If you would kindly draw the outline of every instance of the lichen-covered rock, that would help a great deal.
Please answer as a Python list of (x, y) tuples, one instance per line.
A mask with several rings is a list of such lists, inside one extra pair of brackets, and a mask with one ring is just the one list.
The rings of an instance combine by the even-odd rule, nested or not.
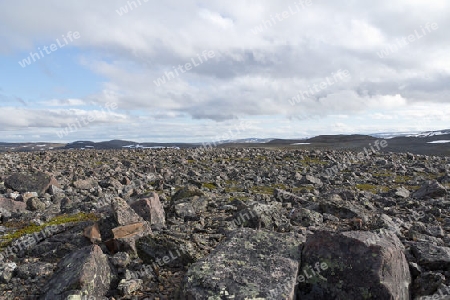
[(77, 291), (82, 294), (97, 297), (103, 297), (108, 291), (114, 276), (114, 271), (108, 261), (107, 257), (97, 245), (92, 245), (78, 250), (65, 257), (58, 265), (57, 270), (52, 277), (43, 288), (43, 293), (42, 300), (56, 300), (63, 299)]
[(317, 276), (309, 272), (310, 277), (299, 284), (299, 296), (303, 299), (313, 299), (317, 300), (326, 299), (394, 299), (405, 300), (410, 299), (409, 288), (411, 277), (408, 265), (400, 242), (396, 236), (387, 232), (382, 235), (364, 231), (355, 231), (339, 233), (335, 233), (324, 231), (319, 231), (308, 237), (302, 252), (302, 266), (308, 265), (312, 266), (324, 263), (328, 267)]
[(179, 200), (196, 196), (202, 196), (205, 194), (204, 193), (194, 186), (190, 185), (185, 187), (184, 187), (176, 192), (172, 197), (171, 199), (173, 202), (177, 202)]
[(236, 231), (225, 241), (221, 244), (207, 257), (190, 266), (185, 277), (183, 287), (180, 293), (180, 299), (234, 299), (238, 300), (251, 299), (295, 299), (295, 293), (296, 279), (299, 266), (302, 238), (293, 234), (287, 234), (253, 230), (248, 228), (243, 228)]
[(234, 214), (232, 224), (237, 227), (247, 227), (255, 229), (260, 229), (262, 228), (274, 230), (283, 231), (289, 227), (289, 221), (283, 213), (282, 203), (278, 202), (274, 202), (269, 204), (254, 203), (243, 209)]
[(197, 215), (191, 203), (187, 202), (182, 202), (184, 203), (179, 203), (174, 206), (174, 209), (177, 216), (183, 219), (193, 219), (197, 218)]
[(147, 264), (151, 264), (155, 263), (160, 266), (175, 267), (180, 267), (185, 266), (198, 260), (204, 255), (195, 247), (194, 243), (163, 233), (158, 233), (158, 234), (146, 236), (136, 241), (136, 245), (139, 257)]
[(323, 223), (323, 217), (320, 213), (306, 209), (302, 208), (299, 208), (299, 209), (292, 210), (294, 211), (290, 214), (290, 219), (292, 224), (295, 225), (299, 225), (307, 227), (312, 226), (319, 225)]

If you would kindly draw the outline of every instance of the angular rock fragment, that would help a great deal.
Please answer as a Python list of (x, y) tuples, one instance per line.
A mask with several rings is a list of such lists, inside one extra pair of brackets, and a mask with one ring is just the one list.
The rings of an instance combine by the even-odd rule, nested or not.
[(436, 198), (442, 197), (446, 195), (447, 193), (445, 187), (435, 180), (431, 181), (429, 181), (413, 194), (413, 197), (417, 199)]
[(128, 204), (125, 200), (119, 197), (115, 197), (111, 202), (111, 206), (113, 210), (114, 216), (118, 224), (122, 226), (136, 223), (145, 221), (128, 205)]
[(299, 294), (301, 299), (410, 299), (409, 288), (411, 280), (408, 264), (401, 248), (401, 243), (395, 235), (386, 234), (381, 236), (371, 232), (357, 231), (345, 232), (341, 234), (324, 231), (319, 231), (308, 237), (302, 252), (302, 268), (306, 265), (310, 266), (325, 263), (328, 267), (317, 275), (310, 270), (309, 277), (299, 284)]
[(98, 222), (93, 225), (88, 227), (84, 230), (83, 235), (91, 241), (91, 243), (95, 244), (96, 243), (100, 243), (101, 241), (101, 237), (100, 230), (98, 226)]
[(113, 244), (113, 248), (112, 252), (114, 253), (118, 251), (129, 252), (133, 256), (137, 256), (136, 241), (140, 238), (146, 236), (152, 233), (150, 226), (146, 221), (126, 225), (117, 227), (112, 229), (114, 237)]
[(99, 246), (94, 245), (85, 247), (64, 257), (58, 265), (57, 270), (43, 288), (43, 295), (40, 299), (47, 300), (62, 300), (77, 291), (85, 295), (96, 297), (103, 297), (109, 289), (114, 275), (114, 271), (111, 267), (108, 261), (107, 256), (103, 254)]
[(130, 205), (137, 214), (152, 225), (156, 225), (163, 226), (165, 225), (165, 212), (163, 206), (160, 201), (159, 197), (157, 193), (152, 193), (149, 197), (141, 199), (135, 201)]
[(413, 254), (417, 259), (419, 264), (429, 270), (446, 270), (450, 268), (450, 247), (445, 247), (437, 246), (427, 242), (411, 242), (411, 250)]

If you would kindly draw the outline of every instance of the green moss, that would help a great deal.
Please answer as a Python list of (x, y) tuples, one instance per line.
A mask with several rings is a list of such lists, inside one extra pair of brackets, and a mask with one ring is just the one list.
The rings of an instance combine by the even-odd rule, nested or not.
[(374, 193), (383, 192), (387, 192), (389, 191), (389, 187), (370, 184), (358, 184), (357, 183), (356, 188), (360, 190), (367, 191)]
[(217, 189), (217, 187), (215, 183), (203, 183), (202, 186), (211, 190), (213, 190)]
[(378, 172), (380, 173), (374, 172), (376, 173), (372, 173), (373, 177), (388, 177), (393, 176), (393, 174), (389, 172)]
[(402, 175), (399, 175), (395, 176), (394, 182), (397, 183), (406, 183), (411, 180), (412, 180), (412, 177), (410, 176)]
[(242, 188), (237, 187), (233, 186), (234, 187), (225, 187), (225, 192), (228, 193), (240, 192), (244, 192), (244, 189)]
[(292, 191), (293, 193), (300, 192), (304, 189), (305, 189), (310, 192), (314, 190), (314, 186), (310, 186), (304, 185), (305, 186), (301, 185), (303, 186), (296, 187), (292, 189)]
[(274, 189), (273, 187), (261, 186), (255, 186), (251, 188), (251, 191), (255, 193), (267, 194), (272, 195), (274, 193)]
[[(1, 238), (3, 240), (0, 244), (0, 251), (9, 246), (13, 241), (26, 235), (36, 233), (41, 231), (45, 229), (46, 227), (51, 226), (69, 223), (87, 221), (97, 221), (98, 217), (94, 214), (90, 213), (89, 214), (85, 213), (79, 213), (75, 215), (61, 215), (42, 225), (36, 225), (34, 224), (23, 227)], [(12, 228), (16, 227), (18, 223), (7, 224), (7, 227)]]
[(307, 157), (307, 158), (304, 159), (299, 161), (303, 166), (318, 165), (324, 165), (328, 163), (319, 159)]

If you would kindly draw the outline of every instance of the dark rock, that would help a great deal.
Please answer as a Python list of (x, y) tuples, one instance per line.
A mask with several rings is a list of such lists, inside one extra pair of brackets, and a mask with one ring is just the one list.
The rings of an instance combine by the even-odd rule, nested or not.
[(114, 271), (109, 264), (107, 256), (103, 254), (99, 246), (93, 245), (81, 249), (67, 256), (59, 263), (56, 271), (52, 277), (43, 288), (43, 300), (51, 300), (64, 299), (77, 290), (86, 295), (97, 297), (101, 297), (105, 296), (109, 289), (114, 276)]
[(446, 191), (445, 187), (435, 180), (431, 181), (429, 181), (413, 194), (413, 197), (417, 199), (436, 198), (442, 197), (446, 195), (447, 191)]
[(436, 292), (445, 279), (445, 276), (439, 273), (428, 272), (424, 272), (415, 280), (413, 285), (412, 286), (412, 291), (413, 289), (415, 295), (417, 296), (421, 296), (432, 295)]
[(54, 265), (50, 263), (34, 262), (36, 263), (28, 263), (18, 266), (16, 270), (17, 277), (23, 279), (34, 278), (38, 278), (45, 277), (52, 274), (54, 270)]
[(180, 267), (185, 266), (196, 261), (202, 257), (202, 253), (196, 248), (192, 242), (183, 240), (163, 233), (159, 233), (152, 236), (147, 236), (139, 239), (136, 243), (139, 257), (145, 262), (143, 263), (151, 264), (155, 263), (159, 266), (176, 267)]
[(300, 209), (295, 209), (290, 216), (291, 223), (294, 225), (298, 225), (307, 227), (312, 226), (321, 225), (323, 222), (323, 217), (320, 213), (306, 209), (302, 208), (298, 208)]
[(6, 187), (11, 189), (22, 193), (29, 192), (36, 192), (40, 195), (44, 194), (48, 188), (52, 185), (59, 186), (55, 178), (46, 174), (42, 172), (37, 172), (37, 173), (29, 175), (24, 174), (20, 173), (15, 173), (10, 176), (6, 178), (4, 183)]
[(188, 198), (196, 196), (202, 196), (204, 195), (202, 191), (201, 191), (197, 188), (193, 186), (187, 186), (179, 190), (172, 196), (171, 200), (174, 202), (176, 202), (181, 199)]
[(386, 235), (380, 236), (374, 233), (359, 231), (344, 232), (339, 234), (325, 231), (320, 231), (308, 237), (302, 252), (302, 267), (309, 266), (315, 266), (324, 262), (329, 267), (318, 275), (309, 272), (310, 279), (305, 278), (304, 282), (299, 283), (299, 295), (301, 299), (410, 299), (409, 288), (411, 279), (407, 262), (401, 247), (401, 243), (395, 235)]
[(450, 247), (443, 247), (434, 245), (430, 243), (424, 242), (411, 242), (411, 250), (413, 254), (417, 259), (419, 264), (429, 270), (446, 270), (450, 268)]

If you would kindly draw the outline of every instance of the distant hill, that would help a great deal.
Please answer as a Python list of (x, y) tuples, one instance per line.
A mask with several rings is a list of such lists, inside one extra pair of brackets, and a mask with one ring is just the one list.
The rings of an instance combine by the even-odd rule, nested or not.
[[(315, 149), (324, 150), (324, 149), (361, 151), (365, 148), (369, 149), (374, 144), (376, 139), (385, 139), (388, 145), (383, 151), (392, 152), (409, 152), (417, 154), (432, 155), (445, 155), (450, 156), (450, 129), (444, 130), (415, 133), (383, 133), (367, 135), (321, 135), (309, 138), (297, 139), (274, 139), (270, 138), (266, 139), (252, 138), (232, 140), (227, 140), (216, 142), (217, 147), (252, 147), (275, 148), (310, 149)], [(148, 142), (140, 143), (131, 141), (119, 140), (112, 140), (110, 141), (95, 142), (89, 141), (77, 141), (67, 144), (45, 143), (0, 143), (0, 151), (40, 151), (64, 149), (82, 149), (86, 150), (91, 149), (141, 149), (164, 148), (191, 148), (202, 147), (201, 143), (158, 143)]]

